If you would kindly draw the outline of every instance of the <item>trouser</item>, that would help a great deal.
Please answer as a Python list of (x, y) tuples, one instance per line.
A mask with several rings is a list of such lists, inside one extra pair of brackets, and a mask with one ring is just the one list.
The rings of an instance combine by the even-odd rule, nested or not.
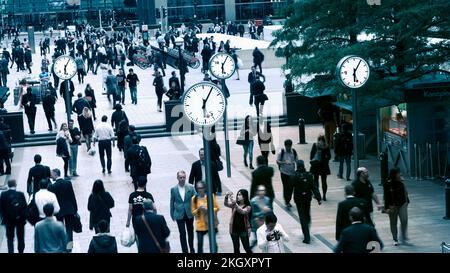
[[(5, 149), (0, 151), (0, 174), (5, 174), (3, 173), (10, 174), (11, 174), (11, 164), (9, 154), (9, 150), (7, 149)], [(5, 173), (4, 167), (4, 163), (6, 166), (6, 171)]]
[(64, 176), (67, 177), (68, 177), (68, 173), (69, 165), (70, 157), (62, 157), (64, 164)]
[[(197, 251), (199, 253), (203, 253), (203, 248), (204, 236), (209, 232), (207, 231), (197, 231), (197, 242), (198, 240)], [(216, 236), (216, 231), (214, 234), (215, 238)], [(217, 248), (217, 243), (216, 244), (216, 250)], [(214, 241), (218, 242), (216, 240)]]
[(249, 104), (252, 105), (254, 100), (254, 96), (250, 90)]
[(294, 187), (290, 180), (290, 175), (289, 175), (282, 173), (281, 172), (281, 177), (283, 188), (283, 196), (286, 204), (289, 204), (292, 198)]
[[(194, 225), (193, 227), (194, 218), (188, 218), (185, 212), (183, 219), (177, 220), (176, 220), (178, 227), (178, 228), (180, 235), (180, 241), (182, 248), (182, 252), (185, 253), (189, 253), (188, 250), (188, 243), (189, 245), (189, 249), (191, 253), (195, 253), (194, 246)], [(187, 231), (188, 238), (188, 242), (187, 244), (186, 235), (186, 229)]]
[(230, 234), (232, 241), (233, 245), (234, 253), (240, 253), (240, 247), (239, 240), (241, 241), (244, 249), (246, 253), (252, 253), (252, 251), (250, 247), (249, 236), (247, 232), (242, 232), (240, 233), (232, 233)]
[(310, 241), (310, 234), (309, 227), (311, 220), (310, 210), (311, 202), (296, 202), (296, 206), (297, 208), (301, 226), (303, 235), (304, 235), (304, 240), (308, 242)]
[(71, 175), (73, 175), (77, 173), (77, 159), (78, 149), (78, 145), (70, 145), (70, 152), (71, 156), (70, 159), (70, 163), (69, 163)]
[(55, 113), (54, 111), (52, 112), (45, 112), (46, 119), (48, 123), (49, 130), (53, 130), (52, 123), (53, 121), (53, 125), (54, 123), (56, 129), (57, 129), (55, 117)]
[(314, 174), (314, 182), (317, 188), (319, 188), (319, 176), (320, 176), (322, 184), (323, 198), (324, 199), (326, 199), (327, 187), (327, 175), (324, 175)]
[(83, 83), (84, 81), (84, 69), (78, 69), (77, 72), (78, 79), (79, 83)]
[(260, 73), (262, 73), (262, 63), (254, 63), (255, 68), (259, 67)]
[(331, 148), (335, 147), (334, 146), (333, 140), (333, 136), (336, 131), (336, 123), (333, 121), (328, 121), (324, 122), (324, 127), (326, 144)]
[(266, 163), (268, 163), (268, 161), (269, 151), (261, 151), (262, 156), (265, 158)]
[(35, 108), (30, 112), (26, 112), (26, 114), (30, 130), (30, 132), (34, 132), (35, 122), (36, 112), (36, 108)]
[(114, 69), (116, 68), (116, 64), (114, 60), (115, 59), (109, 59), (108, 63), (109, 63), (110, 66), (111, 64), (111, 68)]
[(73, 230), (75, 218), (75, 215), (68, 215), (64, 216), (57, 216), (57, 220), (64, 223), (64, 224), (66, 228), (67, 239), (68, 244), (67, 249), (71, 249), (73, 248), (72, 244), (73, 240)]
[(5, 87), (7, 86), (7, 73), (3, 72), (1, 72), (1, 78), (2, 86)]
[(343, 156), (339, 156), (339, 169), (338, 174), (341, 178), (343, 174), (343, 169), (344, 161), (345, 159), (346, 167), (346, 177), (347, 181), (350, 177), (351, 171), (351, 155), (347, 155)]
[(132, 102), (132, 103), (137, 104), (137, 86), (130, 86), (130, 94)]
[(87, 71), (91, 71), (94, 72), (94, 60), (90, 59), (88, 59), (88, 66)]
[(245, 162), (247, 158), (247, 154), (249, 157), (249, 164), (252, 165), (253, 159), (253, 150), (254, 142), (253, 140), (249, 140), (249, 144), (247, 145), (243, 145), (244, 153), (244, 160)]
[(6, 226), (6, 235), (7, 239), (8, 253), (14, 253), (14, 242), (15, 230), (16, 232), (18, 244), (18, 252), (23, 254), (25, 246), (24, 235), (24, 231), (25, 222), (22, 223), (7, 223)]
[[(110, 217), (106, 218), (101, 220), (104, 221), (107, 223), (107, 231), (109, 234), (110, 230)], [(95, 233), (96, 234), (100, 233), (100, 231), (98, 227), (98, 222), (93, 224)]]
[(213, 193), (221, 193), (222, 191), (221, 181), (220, 178), (213, 181)]
[(255, 105), (257, 116), (258, 117), (262, 116), (263, 114), (263, 110), (265, 101), (256, 101), (255, 99)]
[(83, 134), (84, 139), (85, 139), (87, 150), (90, 150), (92, 141), (92, 133), (90, 134)]
[(161, 110), (162, 108), (162, 101), (163, 93), (156, 92), (158, 93), (156, 93), (157, 97), (157, 104), (158, 110)]
[(29, 73), (32, 73), (31, 68), (31, 63), (30, 62), (26, 62), (26, 68), (28, 69)]
[(119, 91), (120, 95), (121, 103), (124, 104), (125, 102), (125, 86), (118, 86)]
[(393, 238), (393, 240), (398, 240), (398, 229), (397, 224), (398, 218), (400, 219), (401, 231), (401, 239), (403, 240), (407, 240), (407, 224), (408, 220), (407, 209), (408, 203), (406, 203), (401, 206), (395, 206), (394, 208), (390, 209), (389, 217), (390, 223), (390, 227)]
[(111, 171), (112, 160), (111, 159), (112, 149), (111, 144), (111, 140), (100, 140), (99, 143), (99, 152), (101, 165), (103, 170), (105, 169), (105, 161), (104, 156), (106, 151), (107, 161), (107, 167), (108, 171)]
[(42, 56), (46, 54), (46, 48), (44, 47), (40, 47), (40, 55)]

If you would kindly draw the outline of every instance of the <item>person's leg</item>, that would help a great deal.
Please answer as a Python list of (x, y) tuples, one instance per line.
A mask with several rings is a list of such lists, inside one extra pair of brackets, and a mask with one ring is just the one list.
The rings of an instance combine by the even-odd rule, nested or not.
[(197, 249), (197, 253), (203, 253), (203, 242), (205, 233), (197, 231), (197, 244), (198, 242)]
[(112, 162), (112, 146), (110, 142), (108, 141), (107, 145), (106, 146), (107, 163), (107, 168), (109, 173), (111, 172)]
[(6, 167), (5, 175), (6, 174), (11, 174), (11, 163), (9, 155), (9, 154), (8, 150), (4, 155), (4, 158), (3, 159), (5, 163)]
[(73, 158), (72, 161), (72, 170), (71, 170), (73, 175), (77, 175), (77, 163), (78, 149), (78, 145), (71, 145), (71, 153), (72, 151), (71, 157)]
[(328, 188), (327, 185), (327, 175), (321, 175), (322, 186), (323, 196), (323, 200), (326, 201), (326, 197), (327, 189)]
[[(343, 176), (343, 169), (344, 159), (346, 159), (346, 157), (344, 156), (338, 156), (339, 160), (339, 167), (338, 174), (338, 178), (341, 178), (342, 180)], [(348, 168), (347, 169), (348, 171)]]
[(331, 145), (331, 140), (330, 133), (331, 129), (330, 124), (332, 122), (326, 121), (328, 122), (324, 122), (324, 131), (326, 144), (331, 148), (330, 143)]
[(319, 189), (319, 175), (317, 174), (313, 174), (314, 178), (314, 182), (316, 187)]
[(17, 238), (18, 244), (18, 251), (19, 253), (23, 253), (24, 252), (25, 244), (24, 238), (25, 228), (25, 222), (22, 224), (17, 224), (16, 229)]
[(247, 168), (248, 167), (247, 158), (249, 147), (249, 145), (243, 145), (244, 153), (244, 164)]
[(302, 232), (304, 236), (304, 240), (305, 242), (309, 242), (310, 241), (309, 226), (306, 216), (304, 203), (296, 203), (296, 205), (300, 221)]
[(14, 238), (15, 224), (9, 223), (7, 224), (6, 225), (6, 233), (7, 241), (8, 253), (14, 253)]
[(253, 140), (250, 140), (248, 147), (249, 157), (249, 163), (251, 170), (253, 167), (253, 163), (252, 165), (253, 159), (253, 148), (254, 144)]
[(67, 249), (70, 250), (72, 250), (73, 246), (73, 228), (74, 216), (72, 215), (68, 216), (65, 216), (64, 219), (64, 223), (66, 228), (66, 232), (68, 241), (68, 245)]
[(51, 117), (51, 114), (46, 112), (45, 111), (45, 115), (48, 125), (49, 131), (52, 131), (53, 127), (52, 129)]
[(125, 104), (125, 89), (124, 87), (120, 87), (121, 99), (122, 104)]
[(291, 198), (288, 194), (288, 189), (289, 177), (290, 179), (289, 175), (287, 175), (283, 173), (281, 173), (281, 179), (283, 187), (283, 197), (286, 205), (288, 206), (290, 203)]
[(240, 253), (240, 246), (239, 239), (239, 235), (234, 233), (230, 233), (230, 235), (232, 240), (233, 248), (234, 253)]
[(64, 176), (67, 177), (68, 177), (68, 173), (69, 163), (70, 157), (63, 157), (64, 165)]
[(105, 170), (105, 161), (104, 157), (105, 153), (105, 144), (102, 142), (104, 141), (100, 141), (98, 147), (100, 160), (102, 168), (103, 173)]
[(176, 220), (180, 236), (180, 241), (182, 248), (182, 252), (184, 253), (188, 253), (188, 249), (186, 239), (185, 218), (180, 220)]
[(195, 253), (194, 244), (194, 218), (187, 218), (185, 222), (186, 224), (187, 233), (188, 237), (188, 242), (190, 250), (191, 253)]
[(80, 70), (77, 70), (77, 75), (79, 83), (80, 85), (81, 83), (81, 74)]
[(239, 236), (241, 240), (243, 247), (246, 253), (252, 253), (252, 251), (250, 247), (249, 238), (248, 233), (246, 232), (241, 232)]
[(407, 232), (407, 228), (408, 218), (407, 211), (408, 203), (404, 203), (399, 209), (399, 214), (401, 229), (401, 240), (403, 241), (407, 241), (408, 239)]
[(399, 215), (399, 211), (397, 207), (393, 207), (395, 208), (390, 209), (389, 217), (390, 223), (390, 227), (393, 238), (393, 240), (397, 242), (398, 241), (398, 237), (397, 220)]
[(346, 166), (346, 179), (348, 180), (350, 179), (351, 171), (351, 156), (349, 155), (347, 156), (345, 156)]

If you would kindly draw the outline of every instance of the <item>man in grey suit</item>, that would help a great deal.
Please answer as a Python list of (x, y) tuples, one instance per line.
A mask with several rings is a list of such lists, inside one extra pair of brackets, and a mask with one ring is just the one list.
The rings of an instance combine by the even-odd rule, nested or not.
[(46, 218), (36, 224), (35, 229), (35, 235), (34, 237), (35, 241), (34, 245), (35, 249), (35, 253), (61, 253), (66, 252), (67, 246), (67, 237), (64, 225), (53, 217), (54, 209), (53, 204), (47, 203), (43, 208)]
[(183, 253), (188, 253), (188, 248), (186, 240), (186, 229), (187, 229), (190, 252), (195, 253), (193, 242), (194, 240), (193, 225), (194, 219), (192, 213), (191, 206), (191, 202), (192, 198), (196, 193), (194, 187), (189, 184), (186, 184), (186, 173), (183, 171), (178, 171), (177, 174), (178, 184), (171, 188), (170, 209), (170, 213), (172, 220), (176, 221), (178, 226), (182, 248)]

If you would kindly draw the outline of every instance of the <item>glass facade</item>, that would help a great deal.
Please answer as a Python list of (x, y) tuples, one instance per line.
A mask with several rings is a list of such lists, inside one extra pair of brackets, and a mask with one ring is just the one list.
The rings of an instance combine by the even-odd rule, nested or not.
[(282, 9), (286, 7), (286, 1), (282, 1), (276, 2), (273, 0), (236, 0), (236, 20), (259, 20), (263, 19), (267, 16), (280, 17)]
[(168, 0), (167, 3), (168, 9), (169, 23), (191, 22), (196, 14), (196, 20), (208, 20), (206, 19), (214, 20), (216, 17), (220, 20), (224, 20), (225, 12), (225, 0)]

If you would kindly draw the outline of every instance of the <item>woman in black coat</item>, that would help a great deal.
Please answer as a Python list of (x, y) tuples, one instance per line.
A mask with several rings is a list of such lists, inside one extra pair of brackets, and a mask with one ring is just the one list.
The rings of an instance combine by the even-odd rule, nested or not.
[(155, 86), (155, 92), (157, 96), (157, 102), (158, 112), (162, 112), (161, 107), (162, 109), (162, 98), (165, 92), (164, 90), (164, 86), (163, 77), (162, 77), (160, 72), (159, 71), (155, 71), (155, 78), (153, 82), (153, 86)]
[(310, 154), (311, 166), (310, 171), (314, 176), (314, 181), (317, 187), (319, 187), (319, 175), (322, 182), (323, 201), (326, 201), (327, 183), (327, 175), (331, 174), (329, 166), (329, 162), (331, 155), (329, 147), (326, 144), (324, 135), (319, 135), (317, 142), (313, 144), (312, 149)]
[(105, 190), (102, 180), (96, 180), (93, 185), (92, 193), (89, 197), (88, 202), (88, 209), (90, 212), (89, 230), (95, 229), (95, 233), (99, 233), (98, 224), (101, 220), (107, 221), (108, 227), (108, 232), (109, 230), (110, 220), (111, 216), (110, 209), (114, 207), (114, 201), (110, 194), (107, 192)]
[(90, 85), (91, 84), (87, 84), (86, 88), (85, 89), (85, 96), (89, 104), (93, 115), (94, 121), (96, 120), (95, 109), (97, 107), (96, 104), (95, 92), (94, 91)]
[(92, 137), (95, 130), (92, 118), (92, 114), (88, 107), (84, 107), (83, 110), (82, 114), (78, 117), (78, 120), (81, 132), (86, 142), (87, 150), (89, 151), (91, 147)]

